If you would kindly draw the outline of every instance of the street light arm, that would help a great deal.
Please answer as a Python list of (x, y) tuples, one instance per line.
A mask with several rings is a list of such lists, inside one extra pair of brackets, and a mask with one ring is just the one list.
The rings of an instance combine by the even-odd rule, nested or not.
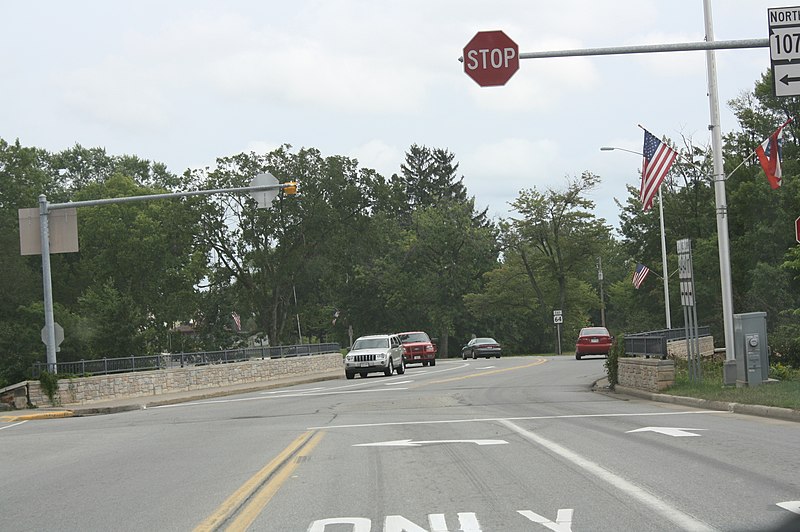
[(602, 151), (611, 151), (618, 150), (627, 152), (641, 156), (643, 156), (644, 155), (640, 152), (634, 151), (635, 150), (630, 150), (625, 148), (608, 146), (604, 146), (599, 149)]

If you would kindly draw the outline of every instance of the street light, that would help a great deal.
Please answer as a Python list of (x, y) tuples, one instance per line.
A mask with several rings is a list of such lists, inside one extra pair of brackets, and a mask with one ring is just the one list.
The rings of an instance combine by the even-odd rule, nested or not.
[[(658, 190), (660, 223), (661, 241), (663, 280), (665, 306), (666, 324), (666, 329), (671, 329), (671, 318), (669, 294), (668, 283), (668, 271), (666, 247), (663, 208), (663, 200), (660, 184)], [(602, 151), (612, 151), (617, 150), (632, 153), (643, 157), (642, 153), (619, 147), (604, 146), (599, 149)]]

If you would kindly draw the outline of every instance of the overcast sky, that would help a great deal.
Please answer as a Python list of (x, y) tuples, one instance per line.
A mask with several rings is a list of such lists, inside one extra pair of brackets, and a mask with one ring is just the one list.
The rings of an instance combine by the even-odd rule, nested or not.
[[(247, 151), (265, 152), (285, 143), (319, 149), (324, 156), (347, 155), (387, 176), (397, 172), (409, 146), (416, 144), (453, 151), (470, 194), (495, 218), (509, 215), (509, 205), (524, 188), (564, 187), (566, 176), (577, 176), (588, 170), (600, 176), (603, 184), (593, 194), (598, 214), (616, 226), (618, 211), (612, 198), (626, 199), (625, 184), (638, 184), (641, 158), (625, 152), (600, 152), (604, 144), (642, 151), (641, 124), (659, 137), (691, 137), (697, 145), (710, 145), (705, 52), (689, 52), (574, 58), (520, 60), (520, 69), (505, 86), (482, 88), (466, 75), (459, 60), (465, 45), (480, 30), (503, 30), (525, 52), (703, 41), (704, 35), (703, 0), (302, 0), (38, 1), (0, 2), (0, 138), (57, 152), (76, 145), (105, 148), (110, 155), (129, 154), (165, 163), (172, 172), (213, 165), (215, 159)], [(738, 127), (726, 101), (750, 90), (771, 65), (768, 48), (716, 51), (723, 134)], [(766, 39), (768, 8), (785, 6), (773, 0), (717, 0), (712, 2), (715, 40)]]

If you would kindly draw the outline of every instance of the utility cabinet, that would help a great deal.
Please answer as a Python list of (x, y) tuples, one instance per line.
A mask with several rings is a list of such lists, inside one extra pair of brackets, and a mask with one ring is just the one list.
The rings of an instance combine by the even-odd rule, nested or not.
[(737, 387), (758, 386), (768, 379), (769, 371), (766, 312), (752, 312), (750, 313), (734, 314), (734, 348), (737, 370)]

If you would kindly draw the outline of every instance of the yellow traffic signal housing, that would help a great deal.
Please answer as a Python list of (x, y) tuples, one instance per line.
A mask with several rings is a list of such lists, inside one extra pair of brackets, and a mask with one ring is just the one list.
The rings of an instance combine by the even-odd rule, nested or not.
[(295, 195), (297, 192), (297, 182), (293, 181), (285, 183), (284, 184), (283, 190), (285, 194), (290, 195)]

